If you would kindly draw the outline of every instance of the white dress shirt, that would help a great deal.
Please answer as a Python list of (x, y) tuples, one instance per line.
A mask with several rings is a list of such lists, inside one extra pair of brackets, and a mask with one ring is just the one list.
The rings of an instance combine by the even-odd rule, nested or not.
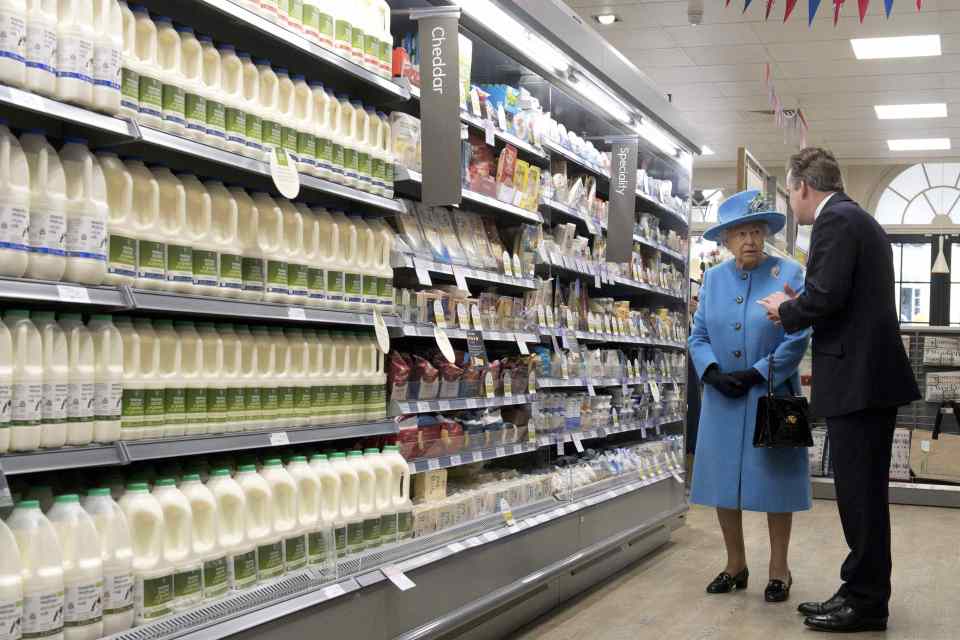
[(827, 204), (830, 199), (834, 196), (836, 192), (832, 192), (824, 198), (818, 206), (816, 210), (814, 219), (818, 218), (820, 214)]

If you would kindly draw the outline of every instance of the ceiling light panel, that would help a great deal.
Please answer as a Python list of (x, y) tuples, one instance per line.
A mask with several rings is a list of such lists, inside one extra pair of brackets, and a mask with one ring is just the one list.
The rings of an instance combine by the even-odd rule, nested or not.
[(944, 103), (930, 103), (926, 104), (879, 105), (874, 106), (878, 119), (883, 120), (912, 119), (943, 118), (948, 117), (947, 105)]
[(896, 139), (887, 141), (889, 150), (894, 151), (942, 151), (951, 149), (951, 140), (948, 138), (923, 138), (921, 139)]
[(619, 17), (615, 14), (600, 14), (593, 17), (600, 25), (608, 26), (620, 21)]
[(851, 39), (851, 44), (856, 58), (861, 60), (874, 59), (921, 57), (940, 56), (942, 52), (940, 34), (930, 35), (873, 38)]

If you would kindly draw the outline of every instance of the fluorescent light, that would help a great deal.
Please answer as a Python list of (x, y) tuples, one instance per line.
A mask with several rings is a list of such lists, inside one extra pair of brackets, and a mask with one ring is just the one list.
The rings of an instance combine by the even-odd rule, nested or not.
[(593, 17), (598, 23), (602, 25), (607, 26), (619, 21), (619, 17), (615, 14), (600, 14)]
[(891, 37), (851, 39), (851, 44), (856, 58), (861, 60), (871, 59), (921, 57), (938, 56), (942, 55), (940, 34), (932, 35)]
[(889, 151), (916, 151), (939, 150), (951, 150), (951, 140), (948, 138), (922, 138), (920, 139), (905, 139), (887, 140)]
[(947, 106), (945, 103), (932, 103), (928, 104), (879, 105), (874, 107), (879, 120), (898, 119), (942, 118), (948, 117)]
[(612, 96), (603, 89), (581, 74), (577, 76), (573, 86), (587, 101), (598, 106), (615, 119), (628, 125), (633, 119), (632, 115), (624, 105), (617, 99)]
[(678, 148), (676, 144), (668, 135), (653, 124), (644, 116), (639, 126), (634, 127), (637, 132), (646, 140), (656, 146), (667, 155), (672, 157), (676, 155)]
[(708, 146), (705, 145), (701, 146), (701, 155), (705, 156), (714, 155), (715, 155), (715, 152)]

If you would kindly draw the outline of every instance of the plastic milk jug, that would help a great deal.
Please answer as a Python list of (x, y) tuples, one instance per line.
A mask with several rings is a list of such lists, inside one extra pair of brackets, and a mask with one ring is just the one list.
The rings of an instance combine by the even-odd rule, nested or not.
[(103, 572), (103, 635), (111, 635), (128, 629), (133, 625), (134, 617), (133, 596), (134, 588), (132, 565), (133, 554), (129, 528), (125, 516), (117, 503), (112, 499), (110, 488), (96, 488), (88, 491), (82, 502), (83, 509), (88, 513), (94, 524), (98, 533)]
[(137, 24), (135, 15), (125, 0), (120, 0), (119, 5), (122, 18), (122, 38), (121, 97), (120, 116), (127, 119), (133, 119), (139, 117), (139, 80), (141, 67), (136, 52)]
[(276, 352), (276, 365), (274, 379), (277, 385), (278, 404), (277, 419), (273, 424), (277, 427), (285, 428), (294, 426), (293, 413), (295, 392), (292, 367), (292, 355), (289, 342), (282, 328), (272, 326), (268, 330)]
[(184, 136), (186, 131), (185, 94), (184, 90), (185, 80), (182, 71), (182, 45), (180, 35), (174, 27), (171, 19), (167, 17), (158, 17), (155, 22), (158, 32), (158, 63), (162, 85), (162, 128), (176, 135)]
[(294, 119), (297, 137), (296, 146), (296, 157), (299, 172), (317, 176), (316, 151), (316, 138), (314, 132), (314, 97), (311, 89), (303, 75), (297, 75), (293, 77), (294, 83)]
[[(167, 400), (165, 396), (165, 383), (161, 357), (165, 355), (162, 350), (161, 336), (156, 332), (150, 319), (136, 318), (134, 324), (140, 339), (141, 351), (141, 375), (144, 389), (143, 412), (144, 416), (141, 433), (143, 438), (159, 438), (165, 434)], [(162, 326), (162, 320), (157, 320), (158, 326)]]
[(345, 3), (337, 3), (335, 10), (334, 8), (335, 31), (334, 48), (337, 53), (346, 59), (351, 60), (353, 56), (352, 20), (353, 16), (352, 5)]
[(348, 5), (348, 10), (351, 14), (351, 23), (352, 27), (351, 32), (352, 42), (351, 53), (353, 62), (364, 67), (364, 59), (366, 28), (363, 1), (352, 3)]
[(245, 112), (246, 128), (245, 134), (246, 150), (245, 155), (257, 159), (264, 159), (262, 121), (260, 107), (260, 74), (249, 53), (237, 53), (243, 65), (243, 108)]
[(369, 457), (375, 473), (377, 486), (376, 491), (376, 506), (381, 515), (380, 531), (383, 543), (391, 543), (397, 541), (397, 510), (393, 500), (394, 490), (394, 470), (386, 450), (382, 454), (373, 450), (368, 449), (365, 455)]
[(273, 458), (265, 461), (261, 474), (269, 484), (273, 498), (272, 512), (274, 533), (280, 537), (283, 542), (285, 572), (299, 570), (307, 564), (306, 547), (306, 535), (299, 523), (298, 496), (297, 483), (291, 475), (283, 466), (280, 458)]
[(56, 321), (54, 312), (36, 311), (31, 314), (31, 319), (40, 334), (42, 346), (43, 391), (41, 447), (48, 448), (60, 448), (67, 443), (69, 391), (69, 369), (67, 339), (63, 327)]
[(184, 436), (186, 429), (186, 392), (185, 381), (182, 373), (183, 365), (182, 342), (180, 334), (174, 327), (173, 321), (169, 319), (158, 319), (153, 322), (153, 328), (159, 347), (159, 363), (158, 376), (163, 392), (163, 437)]
[(379, 420), (386, 418), (386, 385), (387, 381), (385, 367), (385, 356), (378, 348), (376, 337), (372, 335), (367, 338), (367, 345), (369, 361), (372, 368), (368, 370), (367, 419), (372, 420)]
[(327, 90), (327, 99), (326, 130), (329, 141), (329, 153), (331, 160), (332, 181), (345, 184), (347, 179), (346, 174), (344, 152), (344, 142), (341, 130), (342, 125), (341, 118), (341, 103), (331, 90)]
[[(0, 276), (22, 277), (25, 273), (28, 265), (31, 187), (28, 161), (25, 154), (17, 138), (8, 130), (6, 120), (0, 119)], [(9, 59), (0, 57), (0, 72)], [(6, 15), (8, 24), (12, 23), (14, 19)], [(4, 45), (0, 44), (0, 54)]]
[(206, 100), (203, 82), (204, 62), (203, 49), (192, 28), (178, 25), (177, 30), (180, 37), (181, 47), (181, 71), (184, 93), (184, 105), (186, 125), (186, 137), (198, 141), (204, 141), (206, 136)]
[(166, 245), (166, 279), (163, 287), (168, 290), (183, 293), (191, 293), (193, 286), (193, 263), (192, 248), (189, 244), (188, 231), (186, 219), (187, 212), (186, 191), (180, 179), (171, 172), (169, 168), (162, 166), (154, 166), (152, 170), (159, 184), (160, 226)]
[(88, 327), (93, 339), (95, 369), (94, 374), (95, 389), (94, 394), (94, 441), (100, 443), (111, 443), (120, 439), (121, 427), (124, 360), (123, 340), (110, 315), (99, 314), (91, 316)]
[(273, 498), (270, 485), (256, 470), (254, 465), (244, 465), (239, 468), (236, 479), (245, 494), (246, 502), (246, 526), (248, 539), (256, 545), (258, 580), (268, 580), (282, 575), (284, 571), (283, 556), (283, 540), (273, 531)]
[(166, 269), (167, 255), (167, 239), (162, 225), (160, 191), (160, 185), (157, 172), (150, 170), (140, 159), (128, 159), (126, 163), (133, 181), (133, 200), (132, 205), (133, 219), (136, 226), (137, 252), (137, 274), (136, 287), (151, 290), (167, 289)]
[(320, 521), (326, 526), (332, 526), (339, 513), (340, 477), (325, 454), (317, 454), (310, 457), (310, 465), (316, 476), (319, 484), (319, 510)]
[(177, 487), (174, 478), (162, 478), (156, 482), (152, 494), (162, 508), (164, 521), (163, 536), (164, 560), (173, 571), (174, 579), (174, 591), (173, 608), (183, 609), (196, 604), (202, 600), (202, 571), (199, 559), (195, 555), (193, 547), (193, 523), (192, 512), (189, 500)]
[(226, 392), (226, 413), (223, 427), (225, 432), (238, 432), (243, 430), (246, 411), (244, 396), (244, 387), (241, 377), (243, 361), (243, 347), (239, 335), (232, 324), (224, 323), (215, 325), (223, 344), (223, 366), (221, 375)]
[(351, 382), (349, 376), (346, 344), (340, 331), (332, 331), (327, 334), (328, 338), (324, 352), (324, 378), (319, 379), (320, 384), (327, 382), (331, 383), (326, 389), (326, 398), (324, 414), (324, 421), (331, 424), (347, 422), (346, 411), (347, 397), (352, 398)]
[(385, 168), (387, 187), (388, 192), (385, 197), (394, 198), (394, 187), (396, 158), (393, 151), (392, 132), (389, 121), (386, 114), (381, 113), (380, 115), (384, 128), (384, 141), (383, 145), (385, 156)]
[(313, 122), (310, 129), (314, 135), (315, 163), (311, 170), (312, 174), (320, 178), (333, 180), (333, 149), (328, 117), (330, 97), (325, 90), (322, 83), (311, 81), (309, 85), (311, 92), (313, 103), (312, 113), (313, 117)]
[(322, 263), (322, 257), (320, 253), (320, 224), (318, 216), (307, 206), (302, 203), (297, 203), (296, 207), (300, 214), (303, 221), (303, 236), (302, 257), (307, 269), (308, 298), (307, 304), (311, 306), (323, 306), (325, 297), (325, 274)]
[(141, 625), (171, 614), (174, 594), (174, 567), (167, 562), (165, 552), (167, 530), (164, 509), (159, 502), (150, 492), (147, 483), (134, 483), (129, 485), (119, 503), (129, 526), (133, 558), (135, 624)]
[(268, 193), (259, 192), (252, 196), (258, 211), (258, 230), (257, 241), (265, 261), (266, 285), (264, 299), (269, 302), (290, 303), (289, 286), (288, 254), (284, 242), (284, 217), (281, 209)]
[(296, 148), (297, 136), (295, 114), (295, 87), (287, 69), (279, 67), (276, 71), (278, 83), (278, 100), (277, 105), (278, 121), (281, 126), (281, 146), (291, 154), (291, 158), (296, 162), (297, 158)]
[(390, 261), (394, 240), (394, 233), (383, 220), (371, 219), (367, 223), (373, 230), (377, 239), (374, 257), (374, 269), (378, 276), (377, 287), (377, 303), (382, 311), (392, 311), (394, 303), (393, 270)]
[(225, 554), (228, 586), (236, 590), (246, 588), (256, 583), (257, 578), (256, 549), (247, 536), (247, 506), (245, 493), (241, 487), (230, 475), (229, 468), (219, 468), (212, 471), (207, 486), (215, 499), (218, 519), (218, 546), (220, 551)]
[(121, 70), (123, 47), (123, 16), (117, 0), (94, 0), (94, 50), (93, 65), (94, 73), (93, 108), (112, 115), (120, 114), (122, 97), (121, 86), (122, 77)]
[(326, 209), (316, 207), (312, 209), (316, 217), (319, 228), (318, 260), (315, 264), (317, 268), (322, 268), (324, 279), (322, 305), (332, 307), (343, 307), (343, 272), (342, 267), (338, 267), (340, 235), (340, 228)]
[(339, 477), (340, 485), (339, 511), (334, 523), (334, 534), (337, 556), (341, 557), (362, 549), (363, 543), (363, 522), (358, 513), (358, 488), (359, 478), (356, 468), (351, 464), (347, 462), (346, 454), (338, 452), (331, 455), (332, 467)]
[[(58, 18), (58, 0), (27, 0), (26, 5), (26, 38), (24, 51), (26, 67), (25, 86), (29, 91), (48, 96), (55, 96), (56, 86), (56, 56), (58, 40), (57, 28)], [(5, 57), (5, 65), (7, 60), (12, 60)]]
[(254, 61), (257, 67), (259, 78), (259, 88), (258, 107), (262, 129), (262, 143), (265, 156), (269, 154), (271, 150), (282, 146), (282, 129), (280, 107), (280, 89), (278, 76), (271, 67), (269, 60), (259, 59)]
[(244, 416), (244, 431), (258, 430), (265, 427), (263, 421), (262, 390), (260, 379), (259, 358), (260, 345), (256, 343), (253, 335), (247, 325), (237, 325), (235, 329), (240, 340), (242, 356), (240, 378), (243, 387), (245, 411)]
[(224, 343), (213, 322), (196, 323), (197, 330), (202, 339), (203, 351), (203, 377), (206, 387), (206, 406), (207, 410), (206, 419), (208, 433), (224, 433), (227, 419), (227, 381), (224, 376)]
[(376, 194), (383, 195), (386, 189), (386, 181), (384, 167), (383, 137), (385, 133), (384, 125), (378, 113), (368, 107), (369, 126), (367, 142), (370, 155), (370, 171), (371, 191)]
[(202, 563), (202, 590), (204, 601), (223, 596), (229, 589), (227, 562), (227, 551), (222, 545), (219, 531), (220, 521), (217, 501), (211, 490), (202, 483), (198, 474), (186, 474), (182, 479), (180, 490), (189, 502), (192, 514), (193, 530), (192, 540), (194, 557)]
[(293, 402), (294, 406), (291, 422), (293, 426), (307, 426), (311, 424), (312, 414), (312, 391), (310, 377), (310, 344), (304, 330), (297, 328), (286, 328), (284, 332), (289, 345), (291, 364), (289, 384), (293, 387), (294, 398)]
[(238, 244), (242, 254), (242, 273), (243, 287), (241, 297), (248, 300), (258, 301), (263, 299), (265, 286), (265, 265), (263, 253), (259, 243), (259, 223), (260, 218), (259, 209), (255, 202), (245, 190), (239, 187), (231, 187), (229, 191), (237, 203), (238, 227)]
[(10, 449), (11, 429), (11, 399), (13, 380), (13, 366), (14, 362), (13, 349), (10, 331), (5, 323), (0, 322), (0, 454), (6, 453)]
[(23, 612), (23, 575), (20, 554), (16, 539), (7, 525), (0, 519), (0, 548), (4, 548), (4, 552), (0, 558), (0, 629), (4, 630), (8, 639), (15, 640), (21, 637)]
[(412, 537), (413, 528), (412, 509), (412, 504), (409, 497), (410, 493), (410, 476), (408, 463), (400, 453), (398, 445), (389, 445), (384, 448), (384, 457), (392, 471), (393, 505), (398, 514), (398, 536), (401, 541)]
[(312, 424), (325, 424), (331, 421), (332, 411), (333, 392), (337, 387), (337, 381), (332, 368), (332, 345), (329, 332), (325, 331), (311, 332), (309, 380), (311, 385), (312, 407)]
[[(374, 539), (378, 545), (380, 541), (379, 528), (380, 517), (375, 506), (375, 477), (372, 468), (364, 458), (362, 451), (352, 450), (348, 455), (347, 459), (357, 473), (358, 480), (357, 489), (357, 509), (358, 517), (362, 522), (362, 542), (354, 543), (354, 548), (365, 549), (373, 545)], [(350, 542), (348, 537), (348, 546)]]
[(59, 0), (58, 7), (56, 74), (57, 78), (56, 96), (60, 100), (86, 106), (93, 106), (94, 47), (95, 39), (93, 9), (93, 2), (81, 0)]
[(56, 532), (60, 543), (63, 566), (65, 592), (64, 603), (64, 638), (70, 640), (96, 640), (103, 635), (102, 608), (103, 574), (103, 561), (99, 534), (93, 520), (80, 504), (79, 496), (75, 494), (59, 495), (47, 515)]
[(276, 343), (265, 326), (254, 326), (251, 330), (256, 348), (257, 375), (255, 381), (260, 383), (260, 397), (262, 409), (261, 415), (255, 426), (260, 429), (271, 428), (280, 426), (279, 405), (279, 381), (277, 377), (277, 350)]
[(15, 548), (19, 550), (22, 580), (23, 602), (22, 633), (27, 637), (41, 637), (56, 640), (63, 639), (64, 589), (64, 573), (60, 542), (53, 526), (40, 509), (40, 503), (36, 500), (24, 500), (16, 505), (6, 523), (16, 541)]
[(203, 183), (211, 199), (211, 246), (215, 248), (219, 258), (219, 289), (214, 295), (231, 298), (241, 298), (243, 293), (243, 248), (240, 241), (238, 223), (238, 204), (234, 196), (221, 182), (212, 180)]
[(246, 115), (243, 92), (244, 67), (233, 46), (229, 45), (220, 45), (219, 50), (221, 65), (220, 78), (222, 99), (225, 109), (225, 149), (231, 152), (244, 154), (247, 150), (246, 137)]
[(186, 391), (186, 416), (185, 431), (187, 435), (193, 435), (207, 433), (209, 428), (207, 410), (207, 383), (204, 374), (204, 343), (194, 323), (189, 321), (175, 321), (174, 326), (180, 337), (182, 348), (181, 375)]
[(44, 373), (42, 363), (43, 348), (40, 333), (30, 319), (29, 312), (22, 310), (9, 310), (4, 313), (4, 321), (11, 334), (13, 382), (11, 396), (11, 416), (10, 451), (29, 451), (41, 447), (43, 430), (42, 425), (42, 415)]
[[(335, 274), (338, 270), (343, 278), (343, 286), (344, 296), (343, 307), (357, 309), (362, 306), (362, 274), (360, 269), (359, 248), (360, 240), (359, 231), (354, 221), (349, 218), (342, 212), (336, 211), (331, 214), (339, 229), (339, 242), (337, 259), (334, 264)], [(337, 291), (336, 287), (331, 285), (330, 281), (331, 271), (328, 270), (328, 291), (333, 292)]]
[(346, 94), (338, 94), (337, 99), (339, 103), (339, 123), (337, 129), (338, 144), (343, 148), (342, 163), (335, 161), (338, 166), (342, 165), (344, 173), (344, 184), (353, 187), (357, 187), (359, 183), (359, 178), (357, 162), (356, 135), (357, 119), (354, 107)]
[(357, 156), (358, 187), (364, 191), (373, 192), (372, 162), (371, 158), (373, 144), (379, 128), (372, 128), (371, 118), (376, 118), (372, 108), (363, 106), (359, 100), (355, 100), (351, 103), (355, 110), (357, 121), (354, 140)]
[(364, 451), (363, 458), (373, 473), (374, 483), (371, 509), (365, 517), (364, 531), (367, 547), (375, 547), (382, 544), (384, 535), (382, 524), (388, 513), (392, 513), (392, 500), (390, 482), (391, 475), (388, 467), (381, 458), (379, 450), (375, 448), (369, 448)]
[(364, 310), (371, 310), (378, 306), (379, 260), (377, 253), (377, 239), (372, 228), (359, 216), (350, 216), (357, 229), (358, 239), (357, 264), (361, 279), (360, 284), (361, 305)]
[(194, 174), (179, 174), (178, 177), (184, 186), (186, 197), (186, 218), (189, 242), (192, 248), (193, 293), (198, 295), (215, 296), (219, 294), (219, 247), (216, 241), (213, 225), (212, 198), (205, 186)]
[(137, 118), (140, 123), (160, 129), (163, 122), (162, 104), (163, 86), (158, 59), (159, 50), (157, 29), (146, 8), (139, 6), (132, 7), (135, 19), (135, 40), (134, 55), (139, 76), (139, 113)]
[(304, 305), (308, 302), (309, 292), (309, 280), (308, 265), (304, 252), (304, 226), (302, 214), (294, 204), (284, 199), (278, 203), (283, 215), (283, 246), (287, 259), (287, 279), (289, 295), (289, 301), (294, 304)]
[(221, 85), (221, 61), (220, 54), (210, 37), (202, 36), (199, 40), (202, 46), (203, 56), (203, 83), (206, 100), (206, 123), (205, 140), (208, 145), (226, 149), (226, 114)]
[(97, 158), (104, 173), (109, 213), (108, 226), (108, 254), (107, 273), (104, 279), (104, 284), (113, 285), (133, 285), (136, 280), (138, 263), (137, 256), (138, 230), (134, 210), (134, 186), (131, 172), (122, 160), (115, 153), (107, 152), (97, 152)]
[(322, 532), (318, 532), (320, 521), (319, 511), (320, 507), (319, 484), (318, 478), (304, 456), (293, 456), (287, 466), (287, 471), (295, 483), (297, 491), (297, 525), (300, 535), (303, 535), (307, 549), (307, 560), (314, 564), (322, 561), (326, 555)]
[(31, 278), (56, 281), (62, 279), (66, 265), (65, 241), (66, 237), (66, 190), (65, 175), (58, 155), (47, 140), (45, 130), (34, 129), (24, 132), (20, 141), (29, 166), (31, 193), (29, 231), (29, 253), (26, 277)]
[(134, 440), (142, 438), (144, 418), (145, 382), (142, 375), (141, 358), (142, 350), (140, 337), (130, 318), (121, 316), (115, 319), (115, 324), (123, 341), (123, 389), (121, 413), (121, 440)]
[(65, 144), (60, 153), (60, 159), (65, 173), (67, 226), (65, 244), (67, 255), (65, 279), (72, 282), (94, 285), (102, 283), (106, 275), (107, 255), (107, 223), (109, 215), (104, 174), (97, 159), (88, 149), (86, 140), (78, 138), (64, 138)]
[(80, 313), (62, 313), (58, 318), (66, 336), (69, 369), (68, 376), (69, 386), (67, 412), (68, 420), (67, 445), (85, 445), (92, 442), (95, 419), (95, 368), (93, 339), (90, 332), (83, 323)]

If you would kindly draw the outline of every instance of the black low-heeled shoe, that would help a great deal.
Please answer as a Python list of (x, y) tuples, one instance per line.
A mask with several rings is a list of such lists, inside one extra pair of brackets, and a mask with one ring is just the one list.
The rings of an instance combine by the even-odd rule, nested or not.
[(787, 584), (780, 579), (774, 579), (770, 580), (765, 590), (765, 600), (769, 603), (781, 603), (788, 600), (793, 582), (792, 577), (790, 573)]
[(749, 572), (746, 568), (735, 576), (731, 576), (728, 572), (721, 572), (706, 588), (707, 593), (712, 594), (720, 594), (729, 593), (736, 590), (744, 590), (748, 588)]

